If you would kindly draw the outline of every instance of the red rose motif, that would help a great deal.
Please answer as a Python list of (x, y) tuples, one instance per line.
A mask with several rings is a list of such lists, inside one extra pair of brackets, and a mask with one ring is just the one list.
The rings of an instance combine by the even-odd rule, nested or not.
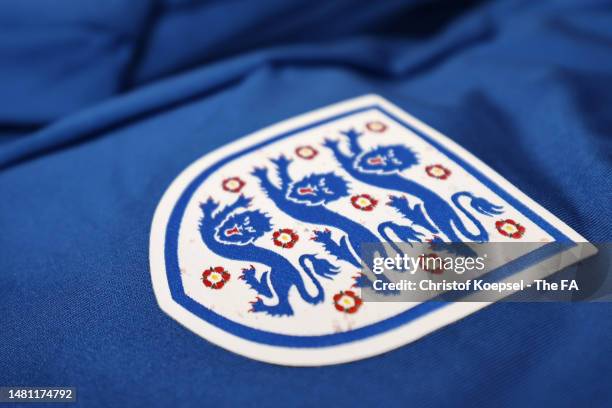
[(504, 220), (500, 220), (496, 222), (495, 226), (499, 233), (505, 236), (515, 239), (521, 239), (525, 232), (525, 227), (524, 227), (515, 221), (511, 219), (506, 219)]
[(361, 298), (352, 291), (348, 290), (346, 291), (342, 291), (334, 295), (333, 299), (335, 308), (340, 312), (352, 314), (356, 312), (361, 306), (363, 302)]
[(224, 268), (220, 266), (215, 266), (217, 267), (206, 269), (202, 274), (202, 279), (205, 286), (209, 288), (217, 290), (223, 288), (230, 279), (231, 275)]
[(371, 121), (366, 124), (366, 127), (369, 131), (377, 133), (382, 133), (386, 131), (387, 127), (387, 125), (380, 121)]
[(419, 264), (422, 270), (429, 272), (433, 274), (441, 274), (444, 272), (443, 265), (443, 260), (436, 254), (431, 254), (423, 255), (419, 256)]
[(301, 158), (306, 160), (310, 160), (317, 156), (318, 155), (318, 151), (314, 148), (310, 146), (301, 146), (295, 149), (295, 151), (296, 155)]
[(443, 166), (439, 164), (434, 164), (436, 165), (431, 165), (426, 167), (426, 173), (431, 177), (443, 180), (447, 179), (451, 174), (451, 171)]
[(361, 194), (357, 195), (351, 197), (351, 202), (353, 206), (357, 209), (364, 211), (371, 211), (375, 208), (379, 201), (368, 194)]
[(243, 187), (246, 183), (238, 177), (232, 177), (224, 180), (223, 179), (222, 186), (223, 190), (234, 193), (238, 193)]
[(273, 241), (275, 245), (284, 248), (292, 248), (298, 240), (299, 238), (298, 234), (291, 229), (286, 228), (278, 230), (273, 233)]

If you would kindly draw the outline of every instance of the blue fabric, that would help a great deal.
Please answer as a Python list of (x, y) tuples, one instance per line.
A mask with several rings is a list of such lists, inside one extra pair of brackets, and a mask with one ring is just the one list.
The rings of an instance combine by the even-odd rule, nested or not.
[(82, 406), (294, 405), (541, 406), (609, 406), (612, 396), (612, 307), (608, 304), (497, 304), (398, 350), (366, 360), (332, 367), (301, 369), (273, 366), (234, 355), (204, 341), (169, 318), (158, 307), (151, 287), (148, 263), (148, 239), (153, 212), (167, 185), (188, 165), (202, 155), (241, 136), (297, 114), (366, 93), (378, 93), (461, 144), (589, 240), (610, 242), (612, 151), (612, 3), (608, 1), (527, 1), (492, 2), (377, 2), (373, 5), (344, 2), (315, 6), (308, 2), (267, 1), (251, 5), (232, 2), (88, 2), (5, 2), (0, 5), (0, 199), (0, 385), (68, 385), (77, 386)]

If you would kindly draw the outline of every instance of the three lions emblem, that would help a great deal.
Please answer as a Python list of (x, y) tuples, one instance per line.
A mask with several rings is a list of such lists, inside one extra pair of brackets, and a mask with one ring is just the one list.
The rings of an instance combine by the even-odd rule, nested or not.
[(155, 214), (151, 236), (151, 269), (155, 293), (162, 309), (196, 333), (222, 347), (256, 359), (288, 365), (310, 365), (331, 364), (367, 357), (398, 347), (482, 307), (448, 304), (444, 309), (424, 303), (387, 302), (373, 303), (364, 301), (361, 290), (370, 286), (374, 275), (362, 272), (363, 265), (371, 265), (366, 245), (383, 255), (401, 251), (396, 243), (520, 241), (541, 242), (577, 239), (573, 232), (551, 216), (538, 213), (519, 191), (456, 145), (378, 96), (366, 96), (316, 111), (257, 132), (202, 157), (178, 177), (165, 194)]

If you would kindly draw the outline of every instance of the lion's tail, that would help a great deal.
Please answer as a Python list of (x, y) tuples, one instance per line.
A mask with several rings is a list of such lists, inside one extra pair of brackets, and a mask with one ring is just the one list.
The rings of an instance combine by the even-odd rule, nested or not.
[(473, 241), (479, 242), (483, 242), (487, 240), (488, 236), (487, 232), (480, 222), (469, 210), (465, 208), (459, 200), (462, 197), (468, 197), (470, 200), (470, 206), (479, 213), (488, 216), (497, 215), (503, 213), (503, 206), (494, 205), (484, 198), (474, 196), (473, 194), (465, 191), (455, 193), (451, 198), (457, 208), (467, 216), (470, 220), (479, 230), (479, 234), (476, 235), (467, 230), (467, 229), (461, 220), (457, 216), (456, 226), (464, 236)]
[(304, 271), (312, 281), (317, 289), (317, 294), (313, 296), (309, 294), (302, 280), (299, 280), (296, 285), (299, 292), (303, 299), (312, 304), (318, 304), (324, 300), (324, 292), (323, 288), (315, 275), (325, 278), (330, 279), (339, 272), (339, 268), (338, 268), (326, 260), (317, 258), (315, 255), (307, 255), (309, 254), (300, 256), (299, 261), (300, 265)]

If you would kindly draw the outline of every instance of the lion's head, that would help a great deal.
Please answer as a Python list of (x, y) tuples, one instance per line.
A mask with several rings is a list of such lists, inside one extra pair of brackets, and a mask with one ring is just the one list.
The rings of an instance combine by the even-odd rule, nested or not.
[(322, 174), (311, 174), (291, 184), (288, 191), (287, 196), (293, 201), (310, 205), (321, 205), (338, 199), (348, 195), (348, 191), (347, 182), (341, 177), (330, 172)]
[(416, 155), (408, 148), (402, 145), (391, 145), (389, 146), (380, 146), (373, 149), (362, 154), (357, 158), (356, 167), (360, 171), (368, 173), (387, 174), (396, 173), (400, 172), (418, 163)]
[(271, 230), (270, 218), (262, 212), (256, 210), (254, 211), (246, 211), (236, 214), (232, 214), (225, 218), (221, 224), (216, 229), (216, 237), (218, 241), (236, 245), (245, 245), (250, 243), (261, 237), (267, 232)]

